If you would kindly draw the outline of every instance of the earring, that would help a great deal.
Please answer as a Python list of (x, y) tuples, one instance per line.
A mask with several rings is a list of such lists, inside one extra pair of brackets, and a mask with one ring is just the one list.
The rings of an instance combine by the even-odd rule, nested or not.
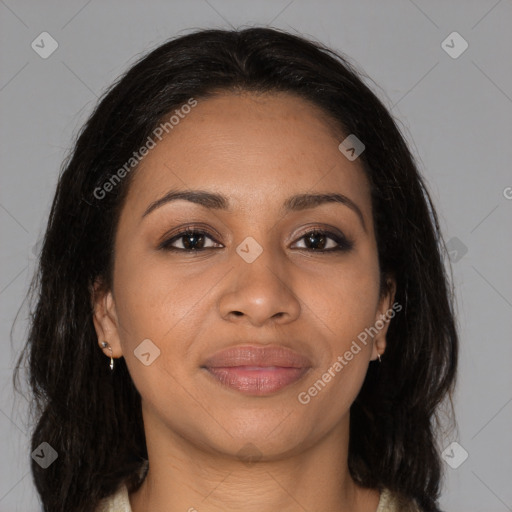
[(104, 341), (100, 343), (104, 349), (108, 347), (111, 353), (110, 362), (110, 368), (112, 372), (114, 368), (114, 360), (112, 356), (112, 350), (108, 343)]
[(381, 356), (379, 353), (378, 356), (379, 363), (381, 363)]

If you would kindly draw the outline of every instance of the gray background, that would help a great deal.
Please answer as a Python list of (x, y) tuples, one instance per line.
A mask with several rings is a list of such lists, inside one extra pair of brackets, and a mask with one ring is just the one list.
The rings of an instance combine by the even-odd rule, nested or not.
[[(104, 89), (141, 54), (170, 37), (187, 33), (194, 28), (266, 25), (287, 29), (319, 40), (345, 53), (379, 85), (368, 83), (395, 115), (426, 177), (441, 218), (443, 233), (452, 251), (461, 338), (461, 359), (456, 404), (459, 429), (443, 441), (443, 448), (456, 440), (470, 455), (457, 469), (448, 468), (441, 504), (447, 512), (512, 511), (512, 388), (511, 363), (512, 274), (510, 270), (512, 194), (512, 130), (510, 121), (512, 112), (512, 4), (510, 0), (474, 1), (316, 1), (290, 0), (249, 2), (232, 0), (154, 1), (89, 1), (47, 2), (0, 0), (1, 103), (0, 281), (1, 318), (0, 401), (0, 511), (38, 511), (38, 502), (29, 470), (28, 430), (25, 399), (15, 397), (11, 384), (12, 367), (24, 340), (27, 312), (23, 308), (10, 341), (10, 329), (25, 294), (35, 262), (34, 247), (44, 227), (60, 166), (74, 136)], [(60, 45), (52, 55), (43, 60), (31, 47), (31, 43), (46, 30)], [(470, 44), (458, 58), (451, 58), (440, 44), (455, 30)], [(448, 41), (458, 51), (461, 43)]]

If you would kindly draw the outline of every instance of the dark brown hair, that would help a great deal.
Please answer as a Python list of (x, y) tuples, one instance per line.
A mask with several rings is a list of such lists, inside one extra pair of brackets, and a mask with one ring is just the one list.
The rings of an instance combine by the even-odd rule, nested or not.
[(359, 158), (370, 183), (381, 276), (395, 274), (397, 282), (396, 301), (404, 307), (390, 323), (382, 364), (371, 363), (361, 391), (351, 408), (350, 426), (349, 467), (353, 479), (364, 487), (392, 489), (416, 501), (424, 511), (437, 512), (443, 466), (436, 441), (438, 410), (448, 396), (451, 402), (456, 372), (458, 342), (452, 302), (453, 297), (444, 263), (446, 255), (434, 207), (413, 158), (392, 116), (346, 58), (318, 43), (270, 28), (252, 28), (238, 31), (202, 30), (166, 42), (139, 61), (106, 92), (83, 128), (59, 178), (40, 257), (39, 267), (29, 290), (35, 301), (27, 344), (18, 364), (18, 372), (26, 356), (37, 422), (32, 434), (32, 449), (47, 441), (59, 454), (57, 461), (44, 470), (34, 461), (31, 470), (46, 512), (92, 512), (101, 498), (113, 493), (121, 482), (127, 481), (131, 491), (141, 484), (138, 475), (147, 457), (140, 398), (122, 358), (112, 375), (99, 346), (92, 320), (91, 286), (98, 277), (112, 285), (113, 243), (120, 211), (134, 171), (100, 198), (97, 192), (145, 142), (162, 118), (193, 97), (200, 101), (219, 91), (289, 92), (319, 106), (344, 134), (355, 134), (367, 147)]

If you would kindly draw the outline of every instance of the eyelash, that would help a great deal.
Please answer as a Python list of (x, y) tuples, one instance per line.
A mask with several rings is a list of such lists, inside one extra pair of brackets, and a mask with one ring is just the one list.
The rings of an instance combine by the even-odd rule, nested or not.
[[(309, 235), (321, 235), (331, 239), (339, 245), (335, 248), (323, 249), (317, 249), (299, 248), (302, 250), (312, 253), (328, 253), (341, 251), (346, 252), (350, 251), (353, 247), (354, 243), (344, 237), (332, 232), (321, 229), (311, 228), (301, 236), (298, 240), (302, 240)], [(208, 232), (201, 230), (188, 227), (178, 232), (169, 239), (162, 242), (157, 248), (161, 250), (174, 252), (197, 253), (212, 249), (216, 249), (219, 247), (209, 247), (198, 249), (185, 249), (174, 247), (170, 244), (186, 236), (197, 235), (205, 235), (215, 243), (218, 243)]]

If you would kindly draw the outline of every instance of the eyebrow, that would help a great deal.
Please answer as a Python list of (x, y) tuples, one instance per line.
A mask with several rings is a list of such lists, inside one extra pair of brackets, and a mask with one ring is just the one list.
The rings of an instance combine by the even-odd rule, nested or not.
[[(228, 197), (218, 193), (214, 193), (202, 190), (191, 190), (187, 191), (171, 190), (162, 197), (149, 205), (143, 214), (142, 219), (158, 208), (170, 202), (178, 200), (185, 200), (202, 206), (209, 209), (229, 211), (228, 212), (232, 211)], [(283, 204), (282, 209), (284, 213), (299, 211), (316, 207), (328, 203), (338, 203), (346, 206), (355, 212), (359, 218), (364, 229), (366, 232), (366, 227), (363, 215), (360, 208), (349, 198), (343, 194), (335, 193), (318, 193), (316, 194), (297, 194), (286, 199)]]

